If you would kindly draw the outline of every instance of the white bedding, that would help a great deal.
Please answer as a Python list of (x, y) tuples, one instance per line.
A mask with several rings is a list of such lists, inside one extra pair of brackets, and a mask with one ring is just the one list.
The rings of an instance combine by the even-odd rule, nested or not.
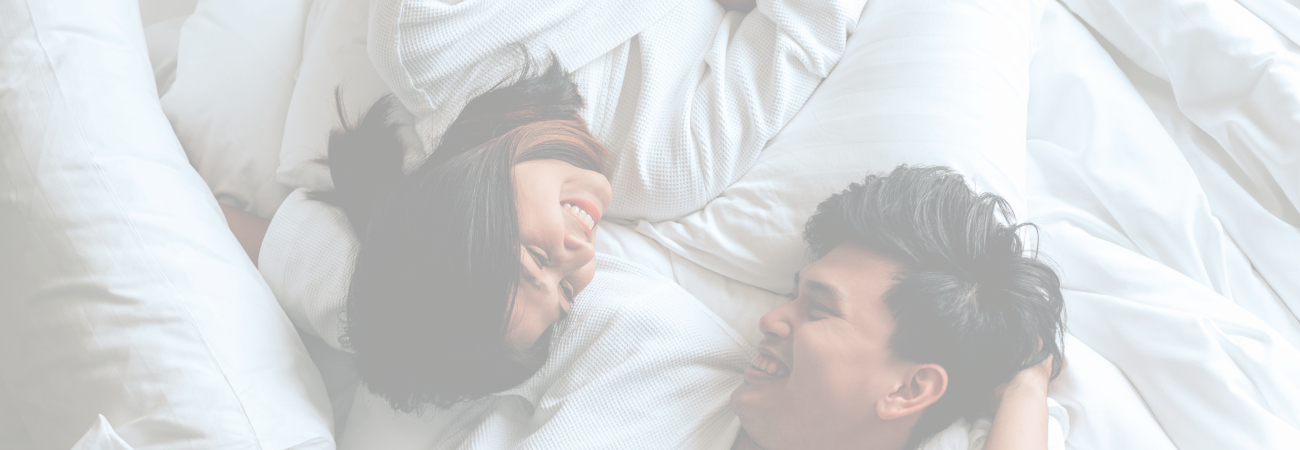
[[(1300, 213), (1300, 73), (1300, 8), (1280, 0), (1167, 0), (1144, 2), (1081, 0), (1047, 1), (965, 3), (966, 10), (948, 10), (940, 23), (924, 13), (951, 6), (945, 0), (872, 0), (866, 9), (883, 15), (861, 22), (858, 36), (877, 36), (869, 58), (843, 60), (794, 121), (771, 142), (752, 170), (702, 211), (672, 222), (607, 224), (601, 232), (600, 250), (625, 256), (676, 281), (751, 342), (757, 340), (756, 319), (780, 301), (804, 255), (797, 233), (815, 203), (869, 169), (884, 170), (900, 162), (949, 164), (970, 175), (980, 187), (1011, 198), (1019, 215), (1040, 224), (1040, 249), (1062, 272), (1068, 307), (1067, 369), (1050, 392), (1069, 418), (1063, 426), (1066, 448), (1286, 448), (1300, 441), (1300, 326), (1295, 313), (1300, 306)], [(302, 44), (302, 71), (292, 88), (316, 93), (337, 82), (361, 105), (381, 93), (370, 67), (353, 68), (364, 40), (337, 11), (359, 11), (360, 0), (302, 1), (280, 7), (309, 11)], [(293, 130), (283, 130), (283, 146), (310, 145), (329, 133), (321, 112), (333, 98), (310, 102), (277, 90)], [(334, 330), (327, 316), (289, 313), (303, 330)], [(300, 287), (295, 294), (268, 279), (282, 303), (339, 287)], [(946, 67), (951, 77), (908, 78), (900, 72)], [(208, 184), (249, 192), (263, 186), (209, 179)], [(281, 181), (319, 180), (322, 173), (282, 173)], [(907, 30), (929, 29), (928, 39), (906, 41)], [(353, 433), (348, 441), (377, 444), (382, 438)], [(279, 135), (260, 122), (253, 137)], [(232, 2), (226, 13), (251, 6)], [(223, 131), (237, 138), (240, 128)], [(244, 160), (267, 160), (261, 153)]]
[[(1161, 429), (1177, 448), (1283, 448), (1298, 441), (1294, 406), (1300, 357), (1293, 343), (1297, 330), (1294, 319), (1221, 226), (1204, 191), (1232, 187), (1200, 184), (1193, 170), (1182, 153), (1120, 68), (1069, 13), (1057, 6), (1044, 19), (1044, 42), (1033, 68), (1036, 92), (1031, 95), (1029, 138), (1030, 211), (1042, 229), (1041, 250), (1061, 268), (1071, 333), (1121, 370), (1160, 427), (1129, 419), (1130, 413), (1102, 419), (1139, 432), (1136, 422), (1148, 424), (1144, 434), (1156, 437)], [(1294, 265), (1295, 261), (1261, 261), (1255, 264)]]
[(188, 160), (159, 102), (136, 2), (0, 0), (0, 386), (1, 448), (68, 449), (96, 423), (105, 444), (126, 442), (138, 449), (187, 448), (333, 449), (329, 404), (318, 371), (267, 285), (231, 233), (210, 190)]

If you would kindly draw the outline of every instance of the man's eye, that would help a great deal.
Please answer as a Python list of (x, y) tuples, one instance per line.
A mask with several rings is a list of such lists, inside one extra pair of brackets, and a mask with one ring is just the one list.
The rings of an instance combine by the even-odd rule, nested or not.
[(829, 315), (829, 311), (816, 302), (810, 300), (807, 304), (807, 315), (810, 320), (818, 320), (818, 313), (820, 313), (820, 316), (824, 316)]

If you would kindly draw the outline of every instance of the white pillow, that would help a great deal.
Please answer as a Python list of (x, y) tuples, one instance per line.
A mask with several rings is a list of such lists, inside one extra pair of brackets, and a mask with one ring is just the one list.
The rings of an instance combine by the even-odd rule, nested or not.
[(181, 29), (175, 82), (162, 98), (163, 107), (192, 164), (222, 202), (268, 219), (291, 190), (275, 181), (286, 114), (299, 66), (309, 0), (267, 2), (259, 0), (202, 0)]
[[(336, 107), (336, 88), (340, 93), (349, 123), (355, 124), (374, 102), (391, 91), (373, 67), (366, 50), (369, 4), (368, 0), (316, 0), (309, 15), (301, 66), (288, 110), (279, 159), (278, 180), (282, 183), (319, 192), (333, 191), (333, 186), (327, 162), (327, 149), (330, 133), (341, 127)], [(419, 142), (412, 127), (409, 131), (412, 142)]]
[(178, 47), (181, 28), (188, 16), (179, 16), (157, 22), (144, 28), (146, 41), (159, 97), (163, 97), (175, 81), (176, 69), (178, 58)]
[(1044, 3), (1038, 0), (873, 0), (868, 3), (842, 60), (789, 124), (768, 145), (752, 169), (705, 208), (677, 221), (642, 225), (637, 229), (651, 236), (677, 254), (730, 278), (781, 294), (792, 289), (792, 275), (806, 263), (802, 229), (818, 203), (873, 171), (888, 171), (900, 163), (950, 166), (967, 177), (977, 189), (996, 193), (1007, 199), (1022, 220), (1026, 216), (1024, 190), (1025, 141), (1029, 64)]
[(139, 6), (142, 22), (146, 28), (166, 20), (177, 17), (185, 17), (192, 13), (195, 9), (198, 0), (139, 0)]
[(333, 448), (329, 407), (319, 376), (296, 333), (228, 228), (210, 190), (188, 162), (159, 104), (136, 2), (0, 0), (0, 300), (0, 384), (34, 448), (70, 448), (103, 414), (124, 442), (137, 448)]
[(25, 427), (21, 421), (21, 415), (9, 397), (8, 390), (0, 383), (0, 441), (18, 449), (24, 449), (33, 447)]

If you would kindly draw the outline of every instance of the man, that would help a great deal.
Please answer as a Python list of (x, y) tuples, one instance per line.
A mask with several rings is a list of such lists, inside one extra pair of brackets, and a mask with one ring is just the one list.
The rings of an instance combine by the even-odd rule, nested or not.
[[(709, 449), (916, 448), (956, 419), (997, 411), (986, 449), (1046, 448), (1046, 386), (1061, 367), (1062, 301), (1056, 275), (1041, 262), (1026, 256), (1005, 202), (995, 195), (976, 195), (960, 176), (942, 168), (900, 166), (888, 175), (872, 175), (825, 201), (809, 221), (805, 235), (816, 259), (799, 273), (793, 300), (766, 315), (759, 324), (764, 336), (757, 354), (730, 328), (676, 285), (633, 263), (597, 258), (602, 267), (557, 334), (550, 361), (531, 379), (510, 391), (420, 415), (395, 414), (384, 400), (360, 391), (339, 442), (346, 448), (487, 448), (705, 448)], [(633, 297), (602, 294), (630, 290), (643, 293)]]
[[(872, 175), (822, 203), (806, 226), (805, 237), (817, 259), (798, 274), (793, 300), (764, 316), (759, 325), (764, 335), (757, 357), (731, 401), (746, 431), (740, 440), (756, 443), (756, 448), (913, 448), (960, 417), (972, 417), (986, 410), (995, 398), (994, 390), (1025, 369), (1048, 359), (1051, 378), (1061, 371), (1062, 301), (1057, 275), (1043, 263), (1024, 254), (1018, 226), (1001, 223), (1012, 216), (1004, 200), (991, 194), (975, 195), (960, 176), (944, 168), (900, 166), (888, 175)], [(1017, 391), (1012, 402), (1029, 401), (1003, 408), (1044, 408), (1046, 379), (1038, 373), (1039, 398), (1030, 400)], [(1015, 433), (1045, 432), (1046, 415), (1039, 410), (1042, 425), (1022, 424)]]

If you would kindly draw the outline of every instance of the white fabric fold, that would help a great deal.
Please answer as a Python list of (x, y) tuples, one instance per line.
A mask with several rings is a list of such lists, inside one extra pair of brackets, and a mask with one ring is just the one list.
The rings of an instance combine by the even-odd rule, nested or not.
[(1041, 227), (1039, 250), (1057, 266), (1065, 289), (1069, 332), (1122, 371), (1177, 448), (1282, 448), (1300, 439), (1297, 417), (1300, 387), (1293, 381), (1300, 368), (1295, 317), (1259, 318), (1278, 305), (1267, 284), (1257, 278), (1245, 256), (1221, 226), (1191, 165), (1122, 71), (1083, 26), (1063, 8), (1052, 6), (1044, 16), (1044, 43), (1033, 65), (1034, 90), (1030, 100), (1029, 203), (1033, 221)]
[(72, 446), (71, 450), (133, 450), (133, 448), (120, 437), (116, 433), (106, 418), (101, 413), (95, 423), (78, 442)]
[[(1300, 78), (1300, 46), (1234, 0), (1177, 0), (1151, 1), (1099, 0), (1062, 0), (1066, 5), (1101, 35), (1144, 70), (1170, 83), (1179, 108), (1190, 120), (1216, 140), (1257, 185), (1253, 186), (1261, 195), (1280, 199), (1281, 206), (1272, 212), (1293, 225), (1300, 225), (1300, 150)], [(1275, 19), (1295, 21), (1295, 7), (1262, 2), (1246, 2), (1255, 6), (1269, 4), (1286, 15)], [(1285, 32), (1296, 33), (1287, 23)]]

